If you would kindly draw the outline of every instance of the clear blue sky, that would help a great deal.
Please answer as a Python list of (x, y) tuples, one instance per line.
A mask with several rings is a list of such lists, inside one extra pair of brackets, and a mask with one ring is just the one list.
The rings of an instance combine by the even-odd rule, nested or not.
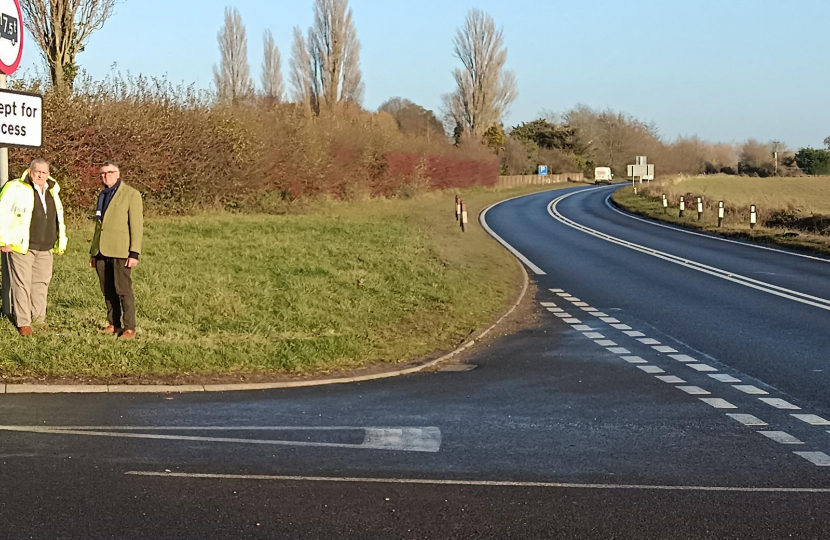
[[(644, 120), (656, 122), (665, 138), (694, 134), (708, 140), (734, 142), (753, 137), (763, 140), (780, 139), (792, 147), (811, 145), (818, 148), (830, 133), (830, 27), (830, 0), (684, 0), (474, 0), (350, 0), (362, 49), (361, 61), (366, 90), (364, 106), (372, 110), (391, 96), (403, 96), (437, 112), (442, 94), (452, 90), (451, 70), (458, 64), (452, 55), (452, 37), (471, 7), (487, 10), (504, 30), (508, 54), (508, 67), (517, 74), (520, 94), (504, 123), (511, 125), (536, 118), (542, 110), (564, 111), (578, 103), (624, 111)], [(113, 69), (168, 77), (207, 88), (212, 84), (212, 67), (218, 60), (216, 38), (226, 5), (237, 6), (247, 27), (252, 75), (258, 80), (262, 57), (261, 32), (270, 27), (281, 51), (286, 82), (293, 26), (307, 29), (312, 20), (312, 0), (122, 0), (116, 14), (79, 55), (79, 64), (97, 79), (106, 76)], [(37, 49), (29, 39), (22, 68), (40, 65)]]

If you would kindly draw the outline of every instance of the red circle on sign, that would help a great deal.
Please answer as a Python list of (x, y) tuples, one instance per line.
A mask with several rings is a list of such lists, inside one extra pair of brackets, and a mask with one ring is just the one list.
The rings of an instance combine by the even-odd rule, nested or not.
[(18, 24), (19, 42), (18, 53), (15, 62), (11, 65), (7, 65), (0, 61), (0, 72), (6, 75), (11, 75), (17, 70), (22, 60), (23, 42), (24, 38), (23, 23), (22, 11), (18, 0), (13, 0), (18, 13)]

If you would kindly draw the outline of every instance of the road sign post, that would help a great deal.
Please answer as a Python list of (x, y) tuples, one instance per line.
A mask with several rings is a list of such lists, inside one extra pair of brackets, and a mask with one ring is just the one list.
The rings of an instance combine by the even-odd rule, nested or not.
[[(22, 11), (18, 0), (0, 0), (0, 92), (5, 92), (7, 88), (7, 76), (13, 74), (19, 66), (22, 58), (23, 44), (24, 39)], [(2, 287), (0, 291), (2, 302), (2, 314), (6, 317), (11, 317), (10, 288), (10, 278), (8, 270), (8, 254), (3, 253), (2, 258)], [(8, 154), (8, 148), (10, 144), (4, 137), (0, 142), (0, 189), (9, 181)], [(37, 147), (41, 146), (42, 123), (38, 135)], [(5, 122), (0, 128), (8, 131), (9, 122)], [(39, 115), (42, 122), (42, 102)], [(10, 119), (6, 114), (6, 120)]]

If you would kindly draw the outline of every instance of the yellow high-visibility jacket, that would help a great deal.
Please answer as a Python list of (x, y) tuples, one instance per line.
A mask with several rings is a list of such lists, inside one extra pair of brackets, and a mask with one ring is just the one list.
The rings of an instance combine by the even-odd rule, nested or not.
[[(7, 182), (0, 193), (0, 246), (10, 246), (15, 253), (26, 254), (29, 248), (31, 222), (36, 196), (34, 189), (27, 181), (28, 177), (27, 169), (20, 179)], [(68, 243), (64, 218), (64, 210), (59, 195), (60, 187), (51, 176), (48, 180), (48, 190), (52, 194), (55, 204), (58, 222), (58, 238), (52, 252), (62, 255), (65, 251)]]

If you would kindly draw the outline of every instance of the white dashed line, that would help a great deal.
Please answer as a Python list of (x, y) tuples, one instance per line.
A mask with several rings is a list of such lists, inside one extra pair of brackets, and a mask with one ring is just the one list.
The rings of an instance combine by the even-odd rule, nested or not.
[(794, 452), (794, 454), (799, 456), (809, 461), (815, 465), (825, 467), (830, 466), (830, 456), (822, 452)]
[(572, 325), (572, 327), (576, 330), (581, 332), (585, 332), (593, 330), (590, 326), (586, 325), (578, 324), (580, 325)]
[(778, 409), (793, 410), (800, 410), (800, 407), (797, 406), (782, 399), (776, 398), (757, 398), (761, 401)]
[(610, 347), (615, 346), (618, 344), (616, 342), (609, 340), (597, 340), (594, 342), (603, 347)]
[(549, 288), (550, 292), (556, 293), (558, 293), (565, 292), (561, 289), (558, 289), (558, 288), (556, 289), (550, 289)]
[(564, 297), (564, 299), (570, 302), (579, 302), (580, 300), (580, 299), (573, 297), (568, 296)]
[(559, 292), (558, 294), (557, 292), (557, 296), (564, 297), (568, 297), (572, 296), (568, 293), (563, 292)]
[(674, 348), (662, 345), (658, 345), (660, 346), (653, 346), (652, 348), (658, 352), (663, 353), (677, 353), (678, 351)]
[(769, 438), (778, 443), (783, 444), (799, 445), (804, 443), (795, 437), (785, 432), (781, 431), (759, 431), (757, 432)]
[(718, 369), (708, 365), (704, 364), (687, 364), (685, 365), (699, 372), (714, 372), (718, 371)]
[(827, 420), (819, 416), (811, 414), (792, 414), (793, 417), (814, 426), (826, 426), (830, 425), (830, 421)]
[(659, 345), (661, 342), (652, 338), (640, 338), (636, 340), (645, 345)]
[(594, 332), (584, 332), (583, 335), (588, 338), (591, 339), (603, 339), (604, 335), (600, 333)]
[(563, 319), (563, 321), (568, 324), (580, 324), (582, 321), (578, 319), (574, 318), (567, 318)]
[(750, 414), (742, 414), (730, 413), (726, 415), (741, 423), (746, 426), (767, 426), (768, 424), (755, 416)]
[(612, 323), (619, 323), (621, 322), (617, 319), (612, 317), (602, 317), (601, 319), (603, 322), (611, 324)]
[(606, 349), (611, 353), (621, 355), (626, 354), (630, 354), (630, 350), (620, 347), (610, 347)]
[(611, 324), (612, 327), (618, 330), (631, 330), (631, 328), (629, 325), (621, 324)]
[(733, 388), (750, 395), (766, 395), (769, 393), (765, 391), (752, 385), (733, 385)]
[(591, 313), (598, 311), (596, 308), (590, 307), (582, 307), (581, 309), (586, 312)]
[(643, 337), (646, 335), (639, 331), (626, 331), (623, 333), (630, 337)]
[(589, 307), (589, 304), (579, 301), (581, 302), (573, 302), (574, 306), (579, 307)]
[(657, 376), (656, 378), (666, 383), (671, 384), (685, 383), (686, 381), (676, 376), (670, 375), (668, 376)]
[(629, 363), (635, 364), (646, 363), (648, 362), (642, 358), (638, 356), (623, 356), (622, 359)]
[(720, 398), (698, 398), (702, 401), (717, 409), (736, 409), (738, 407), (725, 400)]
[(711, 374), (708, 376), (720, 382), (729, 383), (740, 383), (741, 380), (727, 374)]
[(676, 355), (670, 355), (670, 359), (671, 358), (680, 362), (696, 362), (698, 361), (694, 358), (690, 356), (683, 354), (680, 354)]
[(651, 374), (664, 373), (666, 372), (662, 369), (656, 366), (647, 365), (645, 366), (636, 366), (640, 369), (646, 373)]
[(540, 302), (541, 306), (546, 307), (557, 307), (557, 305), (555, 303), (551, 302)]
[(596, 312), (595, 312), (590, 313), (594, 316), (599, 318), (604, 317), (608, 317), (608, 315), (607, 314), (603, 312), (598, 311)]
[(711, 393), (706, 390), (696, 386), (677, 386), (675, 387), (691, 395), (710, 395)]
[(566, 312), (562, 311), (564, 310), (558, 310), (561, 312), (556, 312), (555, 315), (556, 317), (563, 318), (571, 318), (571, 315)]
[(564, 313), (564, 309), (560, 308), (547, 308), (548, 311), (552, 313)]

